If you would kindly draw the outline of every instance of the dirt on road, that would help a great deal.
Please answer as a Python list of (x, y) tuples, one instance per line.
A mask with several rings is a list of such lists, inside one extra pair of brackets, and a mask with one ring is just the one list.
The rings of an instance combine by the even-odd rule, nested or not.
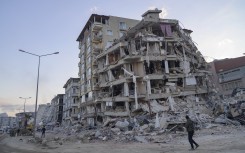
[[(79, 140), (73, 141), (67, 141), (61, 144), (54, 141), (50, 141), (44, 146), (40, 144), (32, 143), (28, 142), (28, 139), (31, 139), (31, 137), (5, 137), (0, 140), (0, 147), (1, 153), (5, 150), (13, 153), (16, 152), (24, 152), (26, 150), (27, 153), (31, 152), (34, 153), (46, 152), (51, 153), (189, 153), (190, 146), (188, 142), (186, 134), (181, 136), (175, 136), (179, 134), (172, 133), (171, 141), (163, 143), (116, 143), (112, 141), (91, 143), (83, 143)], [(226, 153), (245, 153), (245, 126), (233, 129), (235, 127), (225, 126), (215, 130), (207, 129), (201, 130), (196, 132), (194, 139), (201, 145), (198, 149), (191, 152), (204, 153), (215, 153), (219, 152)]]

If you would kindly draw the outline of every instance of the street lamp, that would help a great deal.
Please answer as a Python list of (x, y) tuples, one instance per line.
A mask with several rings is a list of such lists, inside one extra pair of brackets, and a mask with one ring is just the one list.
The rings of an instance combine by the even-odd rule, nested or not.
[(19, 97), (20, 99), (24, 99), (25, 100), (24, 103), (24, 114), (25, 112), (25, 107), (26, 99), (30, 99), (32, 97), (26, 97), (28, 98), (23, 97)]
[(38, 63), (38, 70), (37, 81), (36, 96), (35, 109), (34, 116), (34, 120), (33, 133), (34, 138), (35, 136), (36, 122), (37, 109), (38, 95), (39, 78), (40, 61), (41, 57), (55, 54), (59, 54), (59, 52), (50, 53), (50, 54), (39, 55), (32, 53), (19, 49), (19, 51), (25, 53), (35, 56), (37, 56), (39, 60)]

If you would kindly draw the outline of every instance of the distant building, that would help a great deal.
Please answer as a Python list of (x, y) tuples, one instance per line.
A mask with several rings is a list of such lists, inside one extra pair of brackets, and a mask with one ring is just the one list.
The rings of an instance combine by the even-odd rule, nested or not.
[(38, 108), (37, 115), (37, 126), (38, 124), (40, 125), (45, 124), (43, 125), (50, 124), (55, 124), (55, 122), (54, 118), (56, 114), (54, 110), (57, 110), (55, 109), (55, 105), (53, 102), (53, 105), (49, 103), (45, 104), (40, 104)]
[(26, 127), (25, 126), (26, 119), (29, 120), (35, 119), (34, 118), (34, 112), (20, 112), (22, 113), (17, 113), (16, 116), (16, 126), (20, 128)]
[(69, 125), (74, 122), (77, 121), (78, 121), (79, 109), (78, 110), (79, 100), (79, 84), (80, 78), (69, 78), (64, 86), (65, 90), (63, 110), (63, 124), (65, 125)]
[(0, 117), (8, 117), (8, 114), (6, 113), (0, 113)]
[(55, 117), (51, 120), (54, 121), (56, 123), (58, 122), (60, 124), (62, 123), (63, 111), (63, 100), (64, 94), (59, 94), (53, 98), (51, 102), (51, 105), (55, 106), (54, 107), (54, 112), (53, 110), (54, 116)]
[(16, 118), (14, 117), (0, 117), (0, 128), (4, 127), (8, 127), (12, 128), (16, 126)]
[(241, 56), (243, 57), (232, 58), (228, 58), (219, 60), (214, 60), (213, 62), (209, 63), (210, 67), (211, 72), (212, 70), (213, 76), (213, 81), (218, 89), (219, 93), (228, 96), (230, 96), (232, 92), (235, 88), (243, 87), (244, 89), (245, 85), (245, 56)]

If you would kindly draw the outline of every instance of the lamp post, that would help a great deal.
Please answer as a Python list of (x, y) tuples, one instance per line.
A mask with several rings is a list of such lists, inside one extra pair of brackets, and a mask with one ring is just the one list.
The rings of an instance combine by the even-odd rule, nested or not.
[(25, 112), (25, 106), (26, 100), (32, 98), (30, 97), (25, 98), (23, 97), (19, 97), (20, 99), (24, 99), (25, 100), (24, 103), (24, 114)]
[(38, 57), (39, 61), (38, 59), (38, 70), (37, 81), (36, 96), (35, 108), (34, 117), (33, 133), (34, 138), (35, 136), (36, 122), (37, 109), (38, 95), (39, 80), (39, 76), (40, 62), (41, 57), (55, 54), (59, 54), (59, 52), (50, 53), (50, 54), (39, 55), (32, 53), (19, 49), (19, 51), (25, 53)]

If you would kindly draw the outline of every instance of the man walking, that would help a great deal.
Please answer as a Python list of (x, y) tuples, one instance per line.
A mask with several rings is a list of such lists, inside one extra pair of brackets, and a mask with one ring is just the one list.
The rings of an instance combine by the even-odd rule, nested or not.
[(45, 138), (45, 133), (46, 129), (44, 125), (42, 129), (41, 132), (42, 130), (41, 138)]
[[(191, 146), (191, 150), (193, 150), (199, 147), (199, 145), (194, 141), (192, 137), (193, 137), (194, 133), (194, 122), (188, 117), (190, 116), (186, 116), (187, 121), (185, 126), (187, 130), (188, 134), (188, 139)], [(196, 147), (194, 149), (193, 143), (194, 143)]]

